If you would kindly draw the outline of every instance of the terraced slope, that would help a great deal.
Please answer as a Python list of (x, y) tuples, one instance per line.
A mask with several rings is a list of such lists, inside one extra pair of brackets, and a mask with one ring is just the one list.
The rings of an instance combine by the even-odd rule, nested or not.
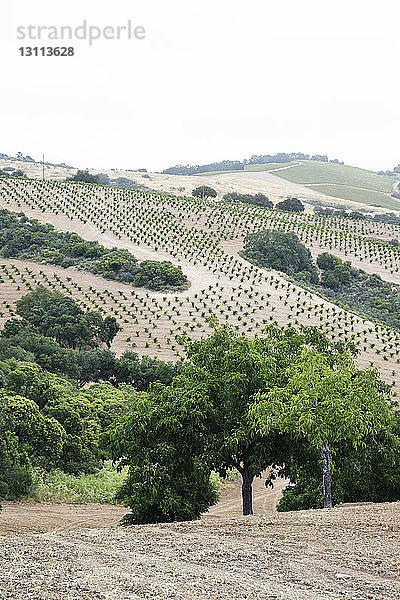
[(261, 334), (264, 326), (270, 323), (315, 324), (333, 338), (351, 337), (361, 350), (360, 365), (379, 365), (387, 381), (396, 385), (399, 378), (400, 333), (351, 313), (293, 284), (275, 272), (269, 272), (251, 265), (239, 256), (243, 238), (249, 232), (265, 227), (294, 231), (315, 255), (325, 249), (348, 259), (368, 272), (379, 272), (383, 278), (400, 283), (400, 249), (385, 242), (400, 235), (398, 227), (370, 222), (358, 222), (340, 218), (326, 218), (309, 214), (294, 215), (243, 205), (237, 205), (121, 189), (48, 181), (7, 179), (0, 182), (0, 206), (52, 223), (60, 230), (74, 230), (86, 239), (96, 239), (105, 246), (127, 248), (139, 258), (167, 259), (181, 266), (191, 281), (190, 289), (178, 294), (156, 293), (109, 281), (72, 269), (64, 269), (9, 259), (0, 259), (0, 308), (3, 321), (13, 314), (15, 300), (39, 283), (73, 296), (85, 307), (115, 314), (124, 329), (118, 335), (112, 348), (119, 353), (130, 348), (147, 355), (176, 360), (182, 353), (180, 335), (185, 334), (196, 338), (210, 332), (210, 319), (217, 319), (251, 335)]

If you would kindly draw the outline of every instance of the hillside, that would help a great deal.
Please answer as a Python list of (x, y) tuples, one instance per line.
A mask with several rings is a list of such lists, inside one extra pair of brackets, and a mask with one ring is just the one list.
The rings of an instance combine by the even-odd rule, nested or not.
[(271, 165), (272, 164), (246, 165), (244, 173), (240, 172), (241, 177), (251, 174), (251, 176), (264, 178), (267, 171), (270, 180), (278, 183), (279, 179), (296, 184), (310, 190), (315, 191), (330, 197), (366, 205), (394, 210), (400, 210), (400, 202), (390, 194), (397, 189), (397, 180), (394, 176), (379, 175), (371, 171), (351, 166), (328, 162), (312, 161), (299, 161), (295, 162)]
[[(15, 302), (38, 285), (75, 299), (84, 310), (96, 310), (115, 317), (121, 327), (110, 348), (119, 355), (127, 350), (176, 362), (183, 356), (182, 333), (196, 340), (212, 332), (211, 321), (228, 324), (249, 336), (261, 335), (268, 324), (315, 325), (332, 340), (350, 339), (360, 351), (358, 362), (361, 367), (377, 366), (395, 393), (400, 393), (400, 331), (365, 316), (328, 300), (281, 273), (255, 266), (241, 256), (246, 235), (264, 228), (295, 233), (315, 257), (325, 250), (372, 274), (379, 274), (383, 281), (400, 284), (400, 246), (388, 242), (400, 238), (400, 225), (312, 212), (292, 213), (240, 203), (197, 199), (187, 196), (50, 180), (9, 178), (0, 180), (0, 207), (53, 225), (57, 231), (77, 234), (86, 241), (96, 241), (106, 248), (128, 249), (138, 260), (167, 260), (182, 268), (190, 283), (185, 291), (155, 291), (100, 277), (76, 266), (64, 267), (10, 256), (0, 258), (0, 325), (16, 314)], [(279, 513), (274, 510), (286, 481), (278, 480), (273, 490), (267, 489), (258, 478), (254, 485), (255, 517), (241, 518), (240, 480), (225, 486), (221, 501), (197, 522), (120, 527), (116, 525), (127, 509), (116, 505), (50, 506), (43, 504), (32, 508), (6, 501), (0, 516), (0, 555), (5, 568), (0, 570), (0, 589), (6, 590), (6, 598), (56, 600), (61, 597), (111, 599), (124, 598), (244, 600), (250, 598), (318, 600), (398, 598), (399, 503), (338, 507), (334, 509)], [(260, 183), (271, 198), (285, 197), (284, 188), (277, 188), (265, 181)], [(225, 190), (235, 186), (235, 174), (221, 176)], [(258, 189), (253, 180), (243, 178), (242, 189), (253, 192)]]
[(351, 261), (353, 265), (370, 273), (379, 273), (384, 280), (400, 283), (400, 249), (385, 242), (399, 236), (399, 226), (316, 215), (283, 213), (248, 206), (161, 195), (153, 193), (49, 181), (8, 179), (0, 182), (1, 206), (53, 224), (60, 231), (74, 231), (87, 240), (97, 240), (106, 247), (128, 248), (139, 260), (146, 258), (169, 261), (182, 267), (190, 282), (189, 290), (177, 293), (154, 292), (103, 279), (82, 271), (11, 259), (2, 259), (0, 284), (2, 323), (14, 312), (13, 303), (33, 286), (42, 284), (72, 296), (85, 308), (100, 309), (115, 316), (123, 327), (111, 349), (120, 353), (131, 348), (141, 354), (175, 360), (182, 354), (178, 336), (185, 333), (196, 339), (210, 332), (209, 319), (214, 316), (222, 323), (228, 322), (236, 329), (254, 336), (268, 323), (317, 325), (332, 338), (350, 337), (361, 350), (359, 361), (362, 366), (377, 365), (388, 383), (398, 385), (400, 332), (351, 313), (302, 288), (276, 273), (263, 270), (249, 263), (239, 256), (245, 235), (260, 228), (293, 230), (315, 255), (325, 250)]

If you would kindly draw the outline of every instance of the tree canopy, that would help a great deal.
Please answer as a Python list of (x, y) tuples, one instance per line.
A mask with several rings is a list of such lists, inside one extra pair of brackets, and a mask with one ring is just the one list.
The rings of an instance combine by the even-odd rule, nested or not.
[(357, 450), (365, 447), (365, 441), (371, 435), (386, 430), (390, 423), (392, 416), (388, 401), (390, 397), (387, 389), (379, 379), (375, 371), (358, 371), (351, 355), (344, 353), (338, 357), (333, 366), (325, 356), (313, 348), (305, 346), (302, 350), (298, 360), (288, 367), (286, 384), (258, 395), (256, 404), (252, 409), (252, 414), (256, 417), (259, 430), (266, 435), (269, 431), (289, 434), (295, 440), (304, 441), (321, 454), (324, 498), (324, 507), (332, 507), (331, 480), (331, 464), (334, 455), (342, 442), (346, 441)]
[(32, 327), (40, 334), (53, 338), (63, 347), (76, 349), (83, 349), (94, 348), (101, 342), (105, 342), (108, 347), (120, 329), (115, 317), (108, 316), (104, 319), (100, 312), (94, 311), (84, 312), (74, 300), (56, 291), (51, 291), (40, 285), (36, 290), (29, 293), (16, 302), (17, 314), (22, 317), (23, 321), (19, 323), (14, 322), (16, 326), (23, 327), (25, 323)]
[(204, 199), (210, 198), (214, 198), (218, 195), (217, 194), (216, 190), (208, 186), (203, 185), (196, 188), (192, 190), (192, 196)]
[(312, 261), (311, 253), (300, 241), (295, 233), (276, 230), (262, 230), (257, 232), (250, 234), (244, 239), (244, 246), (243, 255), (257, 265), (278, 270), (290, 274), (297, 274), (301, 273), (307, 279), (314, 282), (318, 281), (318, 273)]
[(304, 212), (304, 206), (303, 204), (298, 198), (294, 197), (289, 197), (284, 200), (276, 204), (276, 208), (279, 210), (290, 212), (298, 212), (296, 213)]

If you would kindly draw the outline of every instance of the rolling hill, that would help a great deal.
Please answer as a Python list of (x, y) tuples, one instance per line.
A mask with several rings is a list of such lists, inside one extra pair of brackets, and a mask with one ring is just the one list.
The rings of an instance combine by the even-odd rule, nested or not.
[(72, 267), (67, 269), (10, 258), (0, 260), (0, 297), (2, 323), (14, 313), (14, 301), (38, 284), (58, 290), (78, 300), (83, 308), (101, 310), (116, 317), (123, 328), (111, 347), (119, 354), (129, 348), (141, 354), (177, 361), (182, 354), (180, 335), (186, 334), (195, 339), (211, 332), (210, 319), (216, 319), (250, 335), (260, 334), (268, 323), (316, 325), (332, 338), (343, 339), (346, 335), (356, 343), (361, 351), (359, 361), (361, 366), (378, 365), (386, 380), (397, 387), (399, 371), (400, 332), (336, 305), (305, 289), (278, 273), (256, 267), (239, 256), (244, 237), (250, 232), (263, 228), (294, 231), (315, 255), (325, 250), (351, 261), (353, 265), (370, 273), (379, 273), (384, 280), (400, 283), (400, 248), (386, 242), (399, 236), (399, 226), (367, 221), (356, 221), (339, 217), (323, 217), (309, 213), (293, 214), (236, 204), (228, 205), (217, 200), (204, 201), (188, 197), (47, 180), (9, 179), (0, 181), (1, 207), (53, 224), (60, 231), (74, 231), (87, 240), (96, 240), (107, 247), (127, 248), (139, 259), (169, 260), (182, 268), (191, 283), (189, 289), (178, 293), (155, 292), (103, 279)]
[[(272, 163), (262, 164), (250, 164), (245, 166), (244, 171), (239, 171), (235, 174), (242, 176), (246, 173), (257, 174), (267, 173), (276, 178), (302, 186), (307, 189), (315, 191), (330, 197), (371, 206), (394, 210), (400, 210), (400, 201), (390, 195), (396, 188), (397, 179), (393, 176), (381, 175), (364, 169), (336, 163), (316, 161), (293, 161), (293, 162), (277, 164)], [(213, 172), (205, 175), (217, 174)]]

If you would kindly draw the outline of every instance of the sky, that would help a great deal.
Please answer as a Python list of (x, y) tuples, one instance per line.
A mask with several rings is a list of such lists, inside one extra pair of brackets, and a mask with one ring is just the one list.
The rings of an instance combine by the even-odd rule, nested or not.
[[(49, 162), (63, 162), (80, 167), (160, 170), (176, 164), (201, 164), (227, 159), (243, 159), (255, 154), (272, 154), (276, 152), (322, 153), (350, 164), (375, 170), (389, 169), (400, 162), (400, 80), (399, 76), (400, 36), (400, 7), (399, 2), (359, 0), (287, 0), (278, 3), (267, 0), (113, 0), (69, 0), (63, 3), (45, 0), (21, 0), (0, 4), (0, 47), (2, 59), (0, 75), (0, 152), (12, 155), (19, 151), (40, 159), (43, 152)], [(141, 38), (84, 40), (27, 39), (28, 26), (55, 27), (100, 27), (109, 38), (118, 26), (127, 26), (128, 20)], [(20, 47), (74, 46), (74, 56), (20, 56)]]

